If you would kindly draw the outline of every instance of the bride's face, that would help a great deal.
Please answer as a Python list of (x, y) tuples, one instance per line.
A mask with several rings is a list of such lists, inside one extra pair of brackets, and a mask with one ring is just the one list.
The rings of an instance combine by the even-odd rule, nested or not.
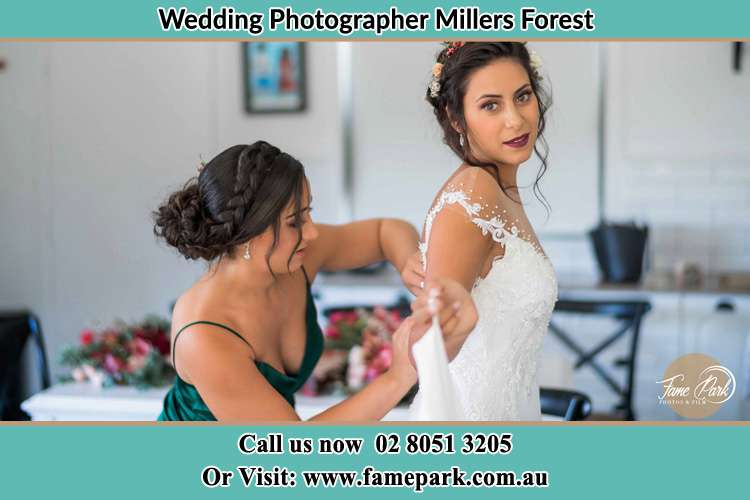
[(475, 72), (470, 78), (463, 101), (464, 115), (467, 127), (469, 144), (475, 157), (481, 161), (490, 161), (501, 164), (517, 166), (531, 157), (538, 132), (539, 110), (537, 98), (531, 87), (529, 76), (523, 66), (514, 59), (505, 58), (496, 60)]

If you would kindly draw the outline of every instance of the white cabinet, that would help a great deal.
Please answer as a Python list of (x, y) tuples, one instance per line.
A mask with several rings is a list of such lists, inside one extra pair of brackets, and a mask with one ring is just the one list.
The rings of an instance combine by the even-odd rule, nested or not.
[(664, 372), (671, 362), (678, 357), (680, 341), (680, 295), (672, 293), (652, 294), (649, 298), (652, 305), (651, 311), (645, 316), (641, 327), (636, 365), (636, 376), (634, 384), (634, 404), (636, 415), (639, 420), (675, 420), (679, 417), (669, 406), (659, 404), (659, 397), (662, 393), (662, 384), (657, 383), (663, 379)]
[[(750, 330), (750, 296), (693, 294), (685, 297), (683, 307), (684, 339), (681, 346), (681, 354), (694, 353), (702, 353), (714, 358), (734, 375), (736, 383), (735, 394), (709, 419), (716, 420), (737, 420), (749, 418), (747, 393), (748, 387), (748, 354), (747, 343)], [(719, 303), (730, 305), (732, 309), (718, 308)]]

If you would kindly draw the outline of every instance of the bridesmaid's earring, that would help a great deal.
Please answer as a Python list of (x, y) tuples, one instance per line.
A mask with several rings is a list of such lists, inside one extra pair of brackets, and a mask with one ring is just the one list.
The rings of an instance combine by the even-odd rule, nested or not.
[(249, 260), (251, 259), (250, 250), (250, 245), (251, 244), (247, 243), (243, 257), (245, 260)]
[(460, 146), (463, 148), (464, 146), (464, 138), (463, 134), (460, 134), (459, 141)]

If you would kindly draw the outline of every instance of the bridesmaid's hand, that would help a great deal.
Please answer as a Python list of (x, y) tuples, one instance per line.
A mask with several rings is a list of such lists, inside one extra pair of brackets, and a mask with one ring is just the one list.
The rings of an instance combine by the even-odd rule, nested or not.
[(450, 361), (455, 357), (469, 334), (474, 328), (478, 319), (477, 310), (469, 292), (457, 281), (445, 278), (437, 278), (428, 281), (423, 289), (412, 304), (412, 310), (416, 313), (426, 311), (432, 315), (437, 315), (442, 331), (448, 357)]
[(417, 251), (411, 255), (401, 271), (401, 278), (404, 284), (414, 295), (418, 295), (422, 291), (425, 280), (420, 251)]
[(394, 332), (392, 336), (393, 358), (388, 372), (402, 387), (410, 388), (417, 382), (417, 376), (416, 365), (411, 350), (413, 344), (422, 337), (429, 327), (431, 321), (429, 313), (425, 310), (416, 313), (403, 320), (398, 329)]

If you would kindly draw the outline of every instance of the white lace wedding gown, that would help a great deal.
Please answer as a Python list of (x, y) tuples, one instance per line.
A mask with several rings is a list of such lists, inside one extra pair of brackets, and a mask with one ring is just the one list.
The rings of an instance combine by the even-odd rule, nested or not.
[[(466, 221), (504, 248), (504, 256), (495, 259), (484, 278), (478, 278), (471, 292), (478, 312), (478, 323), (448, 368), (462, 412), (466, 419), (474, 421), (541, 420), (537, 371), (542, 344), (557, 297), (557, 283), (553, 267), (534, 239), (525, 239), (514, 221), (506, 220), (507, 210), (496, 200), (496, 206), (481, 197), (472, 195), (472, 190), (461, 184), (448, 184), (440, 194), (425, 220), (424, 241), (420, 245), (423, 263), (426, 267), (430, 234), (433, 222), (439, 213), (449, 207), (458, 207), (466, 213)], [(418, 413), (421, 420), (438, 420), (446, 412), (435, 412), (435, 418), (431, 418), (430, 409), (423, 406)], [(411, 409), (420, 404), (420, 394), (417, 395)], [(456, 259), (460, 258), (460, 241), (456, 246)]]

